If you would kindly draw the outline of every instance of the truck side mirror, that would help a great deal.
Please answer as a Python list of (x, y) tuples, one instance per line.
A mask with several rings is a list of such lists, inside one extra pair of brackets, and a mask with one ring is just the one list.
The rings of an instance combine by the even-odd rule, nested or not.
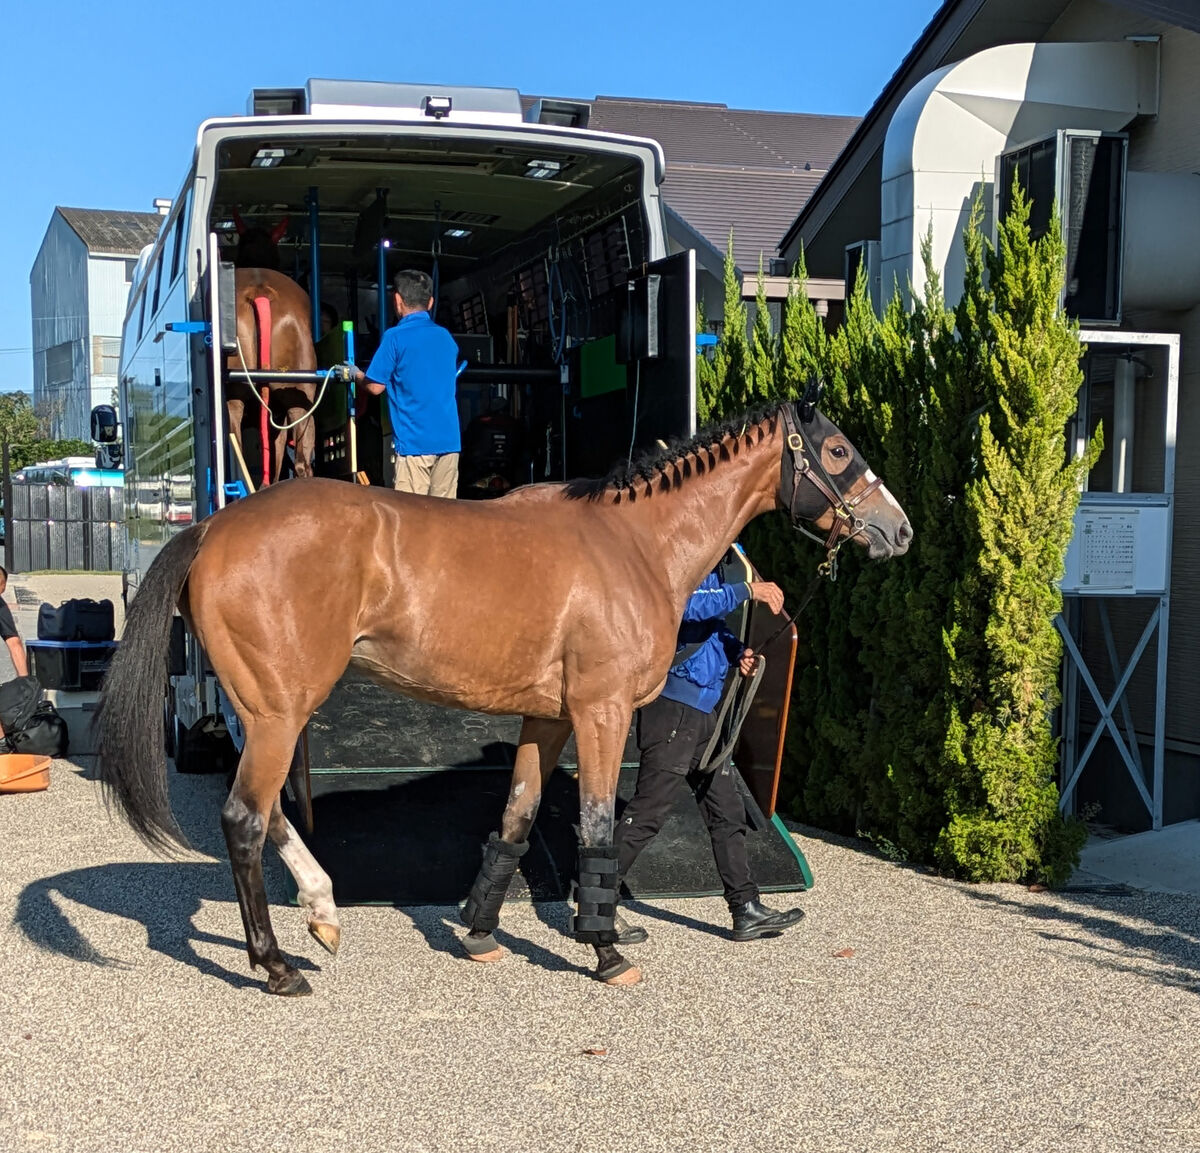
[(118, 424), (116, 410), (110, 405), (101, 405), (92, 409), (90, 418), (91, 432), (91, 437), (94, 442), (102, 444), (111, 444), (116, 442), (118, 438)]

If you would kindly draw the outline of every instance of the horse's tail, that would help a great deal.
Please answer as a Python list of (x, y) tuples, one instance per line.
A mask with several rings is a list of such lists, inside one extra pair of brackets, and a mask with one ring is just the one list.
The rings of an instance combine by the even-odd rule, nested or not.
[(170, 809), (165, 762), (163, 692), (172, 619), (188, 575), (208, 527), (204, 521), (173, 537), (152, 563), (131, 602), (121, 640), (105, 681), (95, 723), (98, 731), (98, 773), (108, 805), (115, 803), (135, 832), (150, 846), (168, 851), (175, 844), (185, 848), (189, 846)]

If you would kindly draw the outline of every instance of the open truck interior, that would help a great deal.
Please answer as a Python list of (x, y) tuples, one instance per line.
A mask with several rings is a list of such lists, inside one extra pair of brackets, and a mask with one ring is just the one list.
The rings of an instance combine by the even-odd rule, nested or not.
[[(586, 140), (503, 140), (460, 130), (422, 139), (409, 133), (344, 135), (281, 132), (230, 138), (221, 143), (210, 220), (224, 262), (236, 260), (240, 227), (279, 230), (278, 265), (312, 296), (319, 364), (325, 368), (353, 357), (365, 369), (384, 329), (393, 324), (391, 279), (400, 269), (420, 269), (435, 278), (434, 319), (453, 334), (460, 352), (457, 397), (462, 444), (459, 498), (487, 498), (524, 483), (603, 474), (635, 445), (690, 432), (690, 354), (689, 334), (663, 333), (659, 348), (650, 347), (635, 314), (651, 292), (679, 303), (655, 310), (668, 326), (693, 325), (687, 255), (653, 265), (643, 159), (627, 152), (589, 150)], [(327, 387), (318, 409), (317, 475), (349, 476), (347, 389)], [(386, 401), (374, 397), (356, 427), (356, 465), (372, 484), (389, 484), (390, 438)], [(674, 293), (661, 291), (663, 275), (680, 280)], [(243, 434), (252, 445), (256, 433), (248, 421)]]

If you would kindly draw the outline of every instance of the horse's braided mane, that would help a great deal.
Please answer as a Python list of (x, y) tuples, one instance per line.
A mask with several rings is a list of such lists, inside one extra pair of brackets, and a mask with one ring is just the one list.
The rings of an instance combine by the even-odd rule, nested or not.
[(756, 406), (740, 415), (708, 424), (690, 439), (675, 438), (664, 448), (658, 447), (644, 451), (631, 461), (620, 461), (605, 477), (576, 479), (566, 483), (565, 494), (568, 498), (595, 500), (608, 493), (620, 494), (643, 486), (648, 490), (654, 487), (664, 490), (676, 488), (694, 472), (701, 474), (729, 455), (722, 442), (734, 437), (734, 453), (744, 436), (768, 419), (774, 420), (779, 408), (778, 402)]

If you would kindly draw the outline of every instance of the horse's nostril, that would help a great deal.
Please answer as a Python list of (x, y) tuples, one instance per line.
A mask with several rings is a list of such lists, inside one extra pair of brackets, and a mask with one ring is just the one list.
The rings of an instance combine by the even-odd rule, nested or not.
[(911, 541), (913, 534), (911, 526), (906, 519), (897, 529), (896, 536), (898, 544), (902, 545), (906, 545)]

